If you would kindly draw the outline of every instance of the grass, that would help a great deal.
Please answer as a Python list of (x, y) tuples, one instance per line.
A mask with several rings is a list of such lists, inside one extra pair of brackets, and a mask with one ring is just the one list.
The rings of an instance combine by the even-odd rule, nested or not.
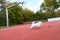
[(0, 26), (0, 29), (6, 28), (6, 26)]

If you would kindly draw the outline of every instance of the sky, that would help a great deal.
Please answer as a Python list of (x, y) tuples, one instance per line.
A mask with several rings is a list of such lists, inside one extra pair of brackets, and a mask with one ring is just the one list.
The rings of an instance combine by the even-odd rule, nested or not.
[[(25, 2), (24, 7), (25, 8), (27, 8), (35, 12), (39, 10), (40, 8), (40, 6), (43, 1), (44, 0), (22, 0)], [(12, 2), (17, 2), (21, 0), (8, 0)]]

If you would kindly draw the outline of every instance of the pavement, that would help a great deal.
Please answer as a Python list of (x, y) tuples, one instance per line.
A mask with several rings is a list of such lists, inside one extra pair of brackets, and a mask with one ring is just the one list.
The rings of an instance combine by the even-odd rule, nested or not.
[(2, 29), (0, 29), (0, 40), (60, 40), (60, 21), (56, 21), (52, 22), (43, 22), (43, 24), (40, 28), (34, 29), (30, 29), (31, 24), (27, 24), (14, 26)]

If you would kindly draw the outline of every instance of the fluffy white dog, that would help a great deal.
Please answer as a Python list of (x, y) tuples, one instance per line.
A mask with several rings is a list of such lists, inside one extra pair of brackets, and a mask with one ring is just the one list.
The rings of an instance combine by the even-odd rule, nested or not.
[(30, 29), (34, 28), (38, 28), (41, 27), (42, 23), (40, 20), (39, 22), (35, 23), (36, 22), (32, 22), (32, 26), (31, 24)]

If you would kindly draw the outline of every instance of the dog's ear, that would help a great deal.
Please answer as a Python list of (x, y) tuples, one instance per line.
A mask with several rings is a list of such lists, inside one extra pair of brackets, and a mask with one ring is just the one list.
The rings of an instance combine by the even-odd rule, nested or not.
[(38, 23), (36, 20), (35, 23)]
[(32, 24), (36, 23), (34, 22), (33, 20)]

